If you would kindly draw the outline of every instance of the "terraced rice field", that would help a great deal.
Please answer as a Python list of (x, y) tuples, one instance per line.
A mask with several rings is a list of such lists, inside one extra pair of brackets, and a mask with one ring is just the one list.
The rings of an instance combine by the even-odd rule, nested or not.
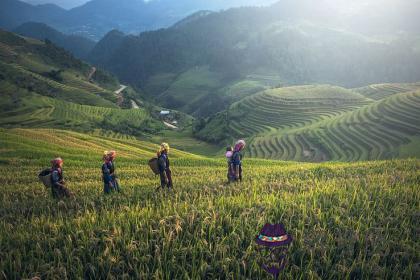
[(355, 91), (367, 97), (375, 100), (379, 100), (390, 96), (395, 94), (413, 91), (420, 89), (420, 83), (416, 83), (412, 84), (384, 84), (372, 85), (365, 87), (355, 89)]
[(347, 112), (352, 111), (372, 102), (362, 96), (342, 88), (321, 86), (303, 86), (299, 87), (265, 91), (260, 94), (253, 95), (232, 105), (228, 112), (230, 121), (229, 128), (238, 137), (249, 137), (249, 135), (263, 135), (280, 130), (284, 131), (306, 126), (319, 121), (335, 117)]
[[(329, 120), (321, 121), (315, 124), (290, 133), (284, 133), (277, 136), (255, 137), (249, 150), (249, 155), (267, 158), (278, 158), (286, 160), (323, 161), (329, 160), (346, 161), (381, 159), (398, 157), (400, 148), (408, 144), (420, 134), (420, 91), (414, 91), (405, 93), (394, 94), (377, 102)], [(417, 155), (413, 152), (412, 157)]]
[[(128, 110), (82, 105), (42, 96), (31, 94), (21, 95), (18, 100), (13, 98), (13, 91), (17, 89), (12, 85), (3, 84), (1, 86), (5, 94), (2, 101), (4, 108), (0, 114), (0, 125), (8, 127), (44, 127), (69, 128), (76, 130), (92, 131), (98, 128), (106, 128), (110, 130), (118, 129), (127, 133), (131, 130), (142, 131), (143, 126), (150, 126), (155, 125), (164, 126), (152, 119), (149, 113), (143, 109), (136, 109)], [(10, 92), (10, 96), (5, 93)], [(15, 105), (18, 101), (18, 106)]]
[[(244, 159), (244, 181), (240, 184), (225, 186), (225, 161), (206, 158), (174, 150), (170, 151), (175, 188), (173, 192), (155, 192), (159, 180), (149, 171), (146, 161), (155, 154), (156, 145), (136, 140), (99, 137), (67, 131), (46, 129), (0, 129), (0, 172), (2, 176), (2, 189), (0, 196), (0, 278), (7, 279), (135, 279), (273, 279), (258, 265), (262, 261), (254, 240), (264, 223), (284, 223), (293, 240), (288, 255), (288, 264), (280, 277), (285, 279), (416, 279), (420, 272), (417, 264), (420, 247), (417, 235), (419, 200), (419, 160), (400, 160), (377, 162), (339, 163), (317, 164)], [(64, 173), (68, 186), (76, 195), (74, 199), (58, 201), (52, 199), (48, 191), (36, 179), (37, 172), (49, 165), (50, 159), (57, 156), (65, 158)], [(100, 169), (102, 151), (116, 148), (118, 154), (117, 169), (123, 193), (103, 196)]]

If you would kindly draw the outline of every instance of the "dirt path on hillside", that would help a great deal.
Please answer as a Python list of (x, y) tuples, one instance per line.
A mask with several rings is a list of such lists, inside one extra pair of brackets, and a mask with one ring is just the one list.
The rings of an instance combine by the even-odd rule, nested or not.
[(163, 121), (164, 125), (168, 127), (169, 128), (174, 129), (178, 129), (178, 127), (167, 122)]
[(114, 92), (117, 98), (117, 105), (121, 107), (122, 103), (123, 105), (124, 100), (123, 93), (122, 95), (123, 91), (128, 87), (124, 85), (120, 85), (120, 88)]
[(137, 103), (133, 100), (131, 100), (132, 109), (140, 109), (140, 108)]
[(96, 72), (97, 68), (96, 70), (96, 67), (92, 67), (90, 73), (89, 72), (87, 79), (88, 77), (88, 81), (92, 81), (91, 80), (93, 76)]

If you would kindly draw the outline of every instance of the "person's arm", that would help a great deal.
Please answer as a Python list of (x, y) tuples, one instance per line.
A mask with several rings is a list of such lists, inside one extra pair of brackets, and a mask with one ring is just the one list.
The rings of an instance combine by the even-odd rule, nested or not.
[(159, 157), (158, 161), (159, 169), (160, 172), (164, 172), (165, 171), (167, 167), (167, 163), (166, 160), (167, 160), (164, 156), (160, 156), (162, 157)]
[(56, 185), (57, 186), (63, 187), (62, 180), (60, 179), (59, 172), (56, 170), (54, 170), (51, 175), (51, 177), (52, 185)]
[(107, 165), (108, 164), (103, 164), (102, 169), (104, 180), (107, 183), (111, 182), (111, 176), (110, 171)]
[(232, 159), (234, 171), (236, 179), (238, 179), (240, 174), (240, 155), (239, 153), (235, 153), (233, 156), (233, 161)]
[(110, 172), (110, 176), (114, 176), (115, 174), (115, 166), (113, 162), (110, 162), (110, 166), (109, 170)]

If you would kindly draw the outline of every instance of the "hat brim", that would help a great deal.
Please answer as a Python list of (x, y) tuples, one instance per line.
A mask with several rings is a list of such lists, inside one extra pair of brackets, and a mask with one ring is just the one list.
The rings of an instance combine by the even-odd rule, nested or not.
[(276, 247), (288, 245), (292, 242), (292, 238), (291, 235), (287, 234), (287, 239), (283, 241), (270, 242), (259, 239), (259, 236), (256, 236), (255, 242), (259, 245), (269, 247)]

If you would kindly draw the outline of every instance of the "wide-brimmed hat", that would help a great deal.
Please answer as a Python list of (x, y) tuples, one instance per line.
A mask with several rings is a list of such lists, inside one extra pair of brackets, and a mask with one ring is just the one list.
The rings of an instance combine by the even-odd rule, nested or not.
[(292, 242), (292, 236), (287, 233), (283, 224), (268, 224), (268, 223), (264, 225), (264, 226), (256, 237), (256, 238), (255, 242), (260, 245), (270, 247), (272, 247), (288, 245)]

